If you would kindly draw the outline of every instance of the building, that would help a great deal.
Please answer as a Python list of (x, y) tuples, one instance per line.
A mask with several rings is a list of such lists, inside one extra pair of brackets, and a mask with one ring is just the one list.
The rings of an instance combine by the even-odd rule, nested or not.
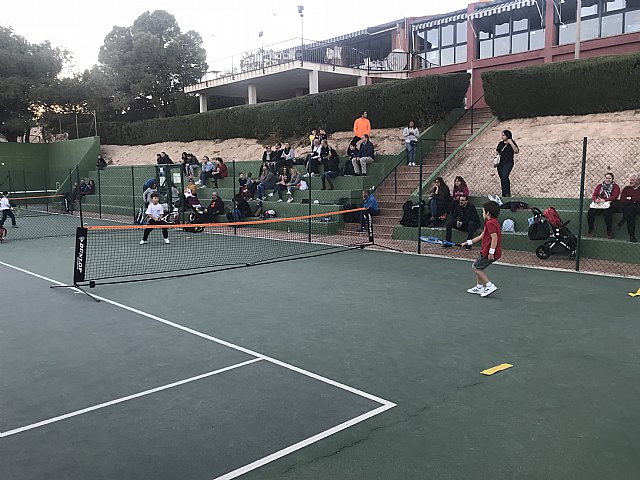
[(207, 96), (213, 95), (245, 98), (247, 103), (282, 99), (333, 89), (430, 74), (470, 72), (471, 84), (467, 97), (467, 105), (484, 106), (481, 72), (497, 69), (508, 69), (574, 59), (577, 49), (581, 58), (640, 51), (640, 0), (583, 0), (580, 15), (580, 41), (576, 47), (577, 0), (503, 0), (468, 4), (467, 9), (436, 16), (416, 17), (392, 22), (320, 42), (308, 43), (286, 49), (264, 49), (245, 53), (239, 61), (239, 66), (186, 88), (185, 91), (200, 94), (200, 111), (207, 111)]

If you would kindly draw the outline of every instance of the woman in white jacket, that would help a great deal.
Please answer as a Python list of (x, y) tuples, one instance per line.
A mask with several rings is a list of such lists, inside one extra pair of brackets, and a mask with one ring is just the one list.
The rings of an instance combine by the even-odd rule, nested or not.
[(415, 166), (415, 160), (416, 148), (418, 140), (419, 134), (418, 128), (415, 126), (412, 120), (408, 125), (403, 131), (403, 135), (405, 139), (405, 143), (407, 152), (407, 161), (409, 166)]

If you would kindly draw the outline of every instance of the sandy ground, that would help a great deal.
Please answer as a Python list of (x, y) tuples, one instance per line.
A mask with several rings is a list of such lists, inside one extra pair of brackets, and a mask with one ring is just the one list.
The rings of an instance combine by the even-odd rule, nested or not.
[[(261, 143), (254, 139), (236, 138), (237, 139), (196, 141), (186, 143), (182, 142), (166, 142), (140, 146), (101, 145), (101, 153), (108, 163), (115, 165), (132, 165), (155, 164), (157, 152), (166, 152), (175, 163), (180, 161), (182, 152), (192, 153), (200, 160), (205, 154), (211, 158), (219, 156), (228, 161), (256, 160), (261, 159), (265, 144)], [(372, 129), (371, 139), (376, 148), (376, 152), (380, 154), (394, 154), (404, 148), (404, 141), (401, 128), (396, 129)], [(335, 132), (329, 136), (329, 144), (338, 150), (341, 155), (345, 154), (347, 146), (353, 137), (353, 132)], [(307, 137), (293, 140), (293, 145), (297, 155), (301, 156), (309, 151)]]
[(511, 131), (521, 151), (515, 157), (515, 166), (510, 176), (513, 196), (578, 197), (579, 193), (583, 137), (588, 137), (587, 152), (586, 183), (585, 189), (589, 196), (596, 184), (600, 182), (605, 172), (614, 172), (617, 182), (624, 186), (628, 184), (628, 178), (631, 173), (640, 172), (640, 111), (626, 111), (613, 113), (578, 116), (554, 116), (496, 122), (477, 138), (453, 160), (442, 175), (450, 185), (457, 174), (467, 179), (472, 195), (500, 194), (500, 182), (492, 162), (501, 132), (506, 129)]
[[(621, 185), (627, 185), (628, 177), (632, 172), (640, 172), (640, 111), (626, 111), (613, 113), (578, 116), (554, 116), (496, 122), (478, 137), (453, 160), (442, 175), (450, 185), (457, 174), (466, 178), (473, 195), (500, 194), (500, 182), (492, 163), (501, 130), (510, 129), (520, 149), (511, 178), (513, 196), (578, 197), (583, 137), (588, 137), (586, 190), (589, 195), (606, 171), (612, 171)], [(114, 165), (154, 164), (157, 153), (164, 151), (176, 162), (180, 161), (182, 151), (191, 152), (201, 159), (203, 155), (223, 157), (226, 161), (256, 160), (261, 158), (264, 145), (254, 139), (239, 138), (220, 141), (169, 142), (140, 146), (102, 145), (101, 152), (108, 162)], [(396, 154), (404, 148), (402, 128), (373, 130), (371, 137), (379, 154)], [(328, 141), (343, 155), (353, 135), (351, 131), (331, 133)], [(298, 157), (308, 151), (308, 140), (300, 137), (294, 144)]]

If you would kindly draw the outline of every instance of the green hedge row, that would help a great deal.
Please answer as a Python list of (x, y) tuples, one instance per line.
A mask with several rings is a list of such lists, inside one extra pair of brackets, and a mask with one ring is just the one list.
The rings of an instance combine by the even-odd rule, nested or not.
[(640, 108), (640, 53), (635, 53), (561, 62), (509, 70), (495, 70), (482, 73), (482, 77), (485, 99), (493, 112), (500, 119), (522, 118), (553, 115), (574, 115), (620, 111)]
[(464, 97), (469, 85), (469, 74), (431, 75), (396, 81), (390, 81), (368, 86), (361, 86), (329, 91), (286, 100), (252, 105), (245, 105), (186, 116), (157, 119), (131, 123), (98, 122), (98, 130), (102, 144), (136, 145), (170, 141), (183, 141), (223, 139), (240, 137), (262, 139), (273, 137), (284, 139), (302, 136), (308, 133), (309, 129), (324, 126), (329, 132), (351, 130), (355, 119), (363, 109), (367, 111), (373, 128), (388, 128), (401, 126), (412, 120), (425, 127), (441, 119), (451, 110), (462, 106)]

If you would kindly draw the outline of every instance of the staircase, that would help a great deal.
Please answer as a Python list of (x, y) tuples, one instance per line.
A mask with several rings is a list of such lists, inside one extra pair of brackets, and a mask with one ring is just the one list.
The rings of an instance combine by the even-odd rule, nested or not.
[[(391, 239), (393, 227), (399, 224), (402, 214), (402, 205), (419, 186), (420, 175), (418, 166), (410, 167), (405, 164), (397, 167), (396, 171), (391, 173), (375, 191), (375, 195), (381, 210), (381, 214), (374, 218), (375, 236), (382, 239)], [(431, 174), (444, 160), (470, 137), (482, 125), (493, 117), (489, 108), (474, 109), (473, 108), (473, 133), (472, 126), (471, 110), (467, 112), (445, 136), (437, 142), (430, 152), (423, 160), (423, 179), (426, 180)]]

